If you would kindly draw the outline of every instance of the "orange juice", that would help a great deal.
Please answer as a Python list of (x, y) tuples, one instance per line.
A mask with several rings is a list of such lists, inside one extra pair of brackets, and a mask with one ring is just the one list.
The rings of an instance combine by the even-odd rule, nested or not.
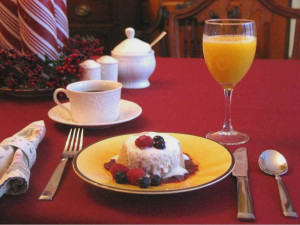
[(227, 87), (231, 88), (235, 86), (245, 75), (249, 69), (253, 61), (255, 55), (256, 47), (256, 37), (251, 36), (235, 35), (228, 35), (206, 36), (204, 34), (203, 41), (203, 49), (204, 53), (205, 61), (210, 72), (216, 81), (220, 83), (223, 87)]

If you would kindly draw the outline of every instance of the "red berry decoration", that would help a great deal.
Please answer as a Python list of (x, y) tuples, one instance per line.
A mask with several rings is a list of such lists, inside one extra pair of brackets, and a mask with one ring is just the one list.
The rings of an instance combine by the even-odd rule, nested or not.
[(104, 163), (104, 168), (109, 171), (111, 166), (115, 164), (116, 164), (116, 160), (114, 159), (112, 159), (108, 162)]
[(128, 167), (123, 165), (124, 164), (116, 163), (114, 164), (110, 167), (110, 171), (113, 177), (115, 177), (116, 173), (121, 172), (125, 173), (126, 174), (129, 169)]
[(132, 168), (134, 169), (129, 169), (127, 172), (127, 178), (128, 182), (134, 185), (137, 185), (138, 179), (141, 177), (145, 177), (146, 173), (145, 173), (144, 169), (140, 168)]
[(76, 38), (69, 38), (69, 39), (61, 51), (60, 55), (57, 59), (53, 60), (46, 55), (44, 61), (35, 54), (31, 52), (26, 52), (18, 53), (15, 49), (5, 50), (0, 47), (0, 87), (6, 87), (13, 90), (16, 89), (32, 89), (36, 90), (45, 89), (54, 89), (60, 87), (64, 87), (70, 83), (80, 80), (82, 69), (79, 64), (86, 59), (90, 58), (92, 56), (99, 56), (103, 54), (103, 48), (100, 44), (100, 40), (90, 36), (84, 37), (77, 35)]
[(135, 141), (136, 146), (140, 148), (140, 149), (144, 149), (148, 147), (152, 147), (154, 142), (152, 138), (151, 137), (146, 135), (141, 135), (143, 136), (138, 137)]

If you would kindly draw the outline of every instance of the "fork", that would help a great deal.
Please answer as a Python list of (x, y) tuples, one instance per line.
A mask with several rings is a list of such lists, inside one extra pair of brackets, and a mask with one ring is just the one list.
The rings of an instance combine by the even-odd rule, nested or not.
[[(84, 129), (79, 127), (77, 133), (75, 128), (72, 133), (72, 128), (71, 128), (64, 148), (63, 152), (61, 156), (61, 160), (50, 179), (47, 185), (39, 198), (39, 200), (52, 200), (56, 192), (60, 182), (66, 163), (69, 159), (71, 159), (75, 156), (78, 151), (82, 150), (83, 138), (83, 133)], [(71, 141), (70, 145), (69, 146), (70, 139)], [(75, 141), (75, 146), (74, 143), (74, 139)], [(80, 138), (79, 136), (80, 133)], [(76, 136), (76, 141), (75, 139)], [(79, 142), (79, 147), (78, 145)]]

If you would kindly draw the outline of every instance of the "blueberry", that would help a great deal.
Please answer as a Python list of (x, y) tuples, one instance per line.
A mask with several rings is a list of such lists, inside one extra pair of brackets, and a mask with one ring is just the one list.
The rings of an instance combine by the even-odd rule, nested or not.
[(166, 147), (165, 142), (160, 140), (156, 141), (155, 141), (153, 146), (158, 149), (165, 149)]
[(115, 179), (117, 183), (121, 184), (125, 184), (127, 182), (127, 178), (125, 173), (123, 172), (117, 172), (114, 177), (114, 179)]
[(161, 182), (161, 177), (160, 176), (155, 174), (156, 175), (152, 175), (151, 178), (151, 186), (159, 186)]
[(164, 143), (164, 140), (162, 136), (156, 136), (152, 139), (156, 142), (157, 141), (163, 141)]
[(137, 183), (140, 188), (146, 188), (150, 186), (151, 182), (150, 178), (144, 177), (140, 177), (137, 182)]

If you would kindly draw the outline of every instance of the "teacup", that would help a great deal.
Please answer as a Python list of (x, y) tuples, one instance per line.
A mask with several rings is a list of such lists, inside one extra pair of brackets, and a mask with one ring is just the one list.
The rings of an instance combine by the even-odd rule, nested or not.
[[(66, 89), (62, 88), (56, 89), (53, 95), (54, 100), (57, 105), (61, 107), (68, 112), (74, 121), (78, 123), (82, 123), (86, 124), (91, 123), (106, 123), (115, 121), (119, 118), (120, 108), (120, 104), (122, 84), (118, 82), (114, 81), (100, 80), (90, 80), (86, 81), (81, 81), (72, 83), (67, 86)], [(57, 95), (60, 91), (61, 92), (65, 93), (70, 103), (70, 110), (66, 107), (58, 100)]]

